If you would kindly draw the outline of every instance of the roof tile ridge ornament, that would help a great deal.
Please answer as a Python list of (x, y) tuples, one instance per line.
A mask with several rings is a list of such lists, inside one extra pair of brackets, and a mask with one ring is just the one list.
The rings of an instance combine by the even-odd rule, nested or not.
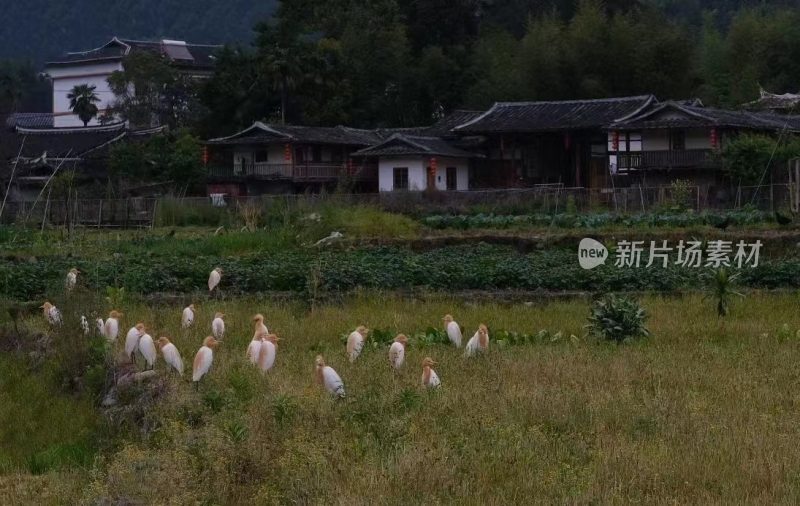
[(259, 130), (272, 133), (285, 138), (288, 140), (295, 140), (295, 137), (285, 132), (282, 132), (272, 126), (260, 121), (255, 121), (251, 126), (227, 136), (220, 137), (209, 139), (205, 142), (218, 142), (228, 140), (245, 134), (253, 130)]
[(647, 95), (642, 95), (641, 98), (645, 101), (638, 108), (631, 112), (621, 117), (614, 120), (611, 124), (619, 122), (624, 121), (641, 113), (648, 107), (655, 103), (655, 104), (659, 104), (657, 97), (652, 94)]
[(451, 131), (455, 131), (464, 128), (473, 124), (483, 119), (493, 112), (497, 109), (501, 107), (502, 102), (495, 102), (490, 108), (481, 114), (479, 114), (475, 117), (468, 121), (462, 124), (456, 126), (451, 129)]

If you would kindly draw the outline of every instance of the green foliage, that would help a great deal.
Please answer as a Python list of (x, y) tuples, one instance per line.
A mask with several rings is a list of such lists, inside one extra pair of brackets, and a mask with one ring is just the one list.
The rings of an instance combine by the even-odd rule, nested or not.
[(723, 164), (731, 179), (735, 184), (750, 185), (757, 184), (768, 167), (770, 163), (777, 163), (773, 156), (777, 153), (777, 143), (775, 139), (764, 135), (754, 134), (743, 134), (738, 137), (726, 143), (722, 153)]
[(98, 114), (98, 108), (96, 104), (100, 99), (95, 92), (96, 88), (94, 85), (80, 84), (73, 87), (71, 91), (67, 94), (67, 98), (70, 102), (69, 107), (72, 112), (78, 116), (85, 126)]
[(673, 208), (678, 211), (683, 211), (690, 207), (689, 203), (693, 193), (692, 188), (693, 186), (691, 180), (681, 179), (675, 179), (670, 184), (670, 196)]
[(595, 301), (591, 309), (587, 327), (591, 333), (603, 339), (620, 343), (651, 335), (645, 325), (647, 314), (638, 302), (630, 298), (611, 294)]
[(735, 283), (742, 273), (731, 274), (728, 269), (721, 267), (711, 274), (709, 281), (708, 288), (710, 296), (715, 300), (717, 313), (719, 318), (727, 316), (729, 311), (730, 301), (734, 295), (742, 297), (744, 295), (732, 289)]
[(114, 143), (110, 150), (109, 171), (114, 180), (124, 179), (132, 183), (169, 183), (174, 193), (184, 194), (188, 191), (197, 191), (205, 181), (206, 170), (201, 161), (201, 151), (199, 139), (191, 134), (183, 130), (173, 134), (154, 135), (145, 141), (133, 141)]

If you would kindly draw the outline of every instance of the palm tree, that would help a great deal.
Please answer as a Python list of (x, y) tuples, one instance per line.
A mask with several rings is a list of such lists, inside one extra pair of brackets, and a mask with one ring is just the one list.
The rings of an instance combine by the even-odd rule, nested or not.
[(85, 126), (98, 114), (98, 108), (96, 104), (101, 99), (95, 94), (96, 85), (81, 84), (73, 87), (67, 97), (70, 101), (70, 110), (78, 116)]

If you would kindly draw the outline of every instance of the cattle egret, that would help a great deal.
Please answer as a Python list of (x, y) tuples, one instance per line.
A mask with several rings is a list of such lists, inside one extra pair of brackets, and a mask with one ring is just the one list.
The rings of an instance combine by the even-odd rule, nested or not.
[(123, 314), (115, 310), (112, 310), (109, 315), (105, 322), (105, 337), (110, 341), (115, 342), (118, 336), (119, 330), (119, 318), (123, 316)]
[(76, 268), (72, 268), (66, 275), (65, 286), (68, 292), (74, 289), (76, 285), (77, 281), (77, 276), (80, 271)]
[(202, 347), (198, 351), (194, 359), (193, 366), (193, 372), (192, 381), (195, 382), (195, 386), (197, 387), (197, 383), (208, 373), (211, 367), (213, 359), (213, 348), (220, 344), (214, 338), (213, 336), (209, 336), (204, 339)]
[(190, 305), (183, 309), (181, 322), (182, 324), (182, 328), (186, 329), (192, 325), (194, 320), (194, 305), (190, 303)]
[(130, 358), (132, 362), (135, 361), (135, 353), (139, 346), (140, 339), (145, 333), (145, 328), (143, 323), (139, 322), (127, 332), (125, 343), (125, 355)]
[(260, 333), (256, 334), (249, 344), (246, 352), (246, 356), (252, 364), (257, 365), (261, 347), (262, 344), (261, 337), (267, 334)]
[(448, 337), (451, 342), (458, 348), (460, 348), (462, 341), (462, 332), (460, 327), (457, 322), (455, 322), (450, 314), (446, 314), (443, 319), (445, 323), (445, 329)]
[(219, 340), (223, 338), (225, 332), (224, 313), (217, 312), (212, 322), (212, 333), (215, 338)]
[(468, 342), (466, 347), (465, 356), (469, 357), (474, 355), (479, 352), (484, 352), (488, 351), (489, 341), (488, 329), (484, 324), (480, 324), (478, 330)]
[(400, 334), (394, 338), (394, 341), (389, 350), (389, 361), (391, 366), (395, 369), (399, 369), (402, 365), (404, 361), (405, 347), (408, 341), (407, 336)]
[(208, 281), (208, 287), (210, 293), (217, 287), (220, 282), (223, 271), (220, 267), (216, 267), (215, 269), (211, 271)]
[(153, 369), (154, 367), (157, 356), (155, 344), (152, 337), (149, 334), (145, 333), (140, 338), (138, 347), (140, 352), (145, 360), (147, 368)]
[(81, 315), (80, 321), (80, 325), (82, 330), (84, 334), (84, 336), (88, 336), (90, 332), (90, 328), (89, 323), (87, 319), (84, 315)]
[(61, 312), (53, 305), (49, 302), (46, 301), (40, 308), (43, 309), (43, 313), (45, 318), (49, 323), (49, 324), (54, 326), (61, 325), (62, 319)]
[(368, 334), (368, 329), (363, 325), (358, 327), (348, 336), (347, 345), (347, 354), (351, 363), (353, 363), (358, 357), (362, 351)]
[(436, 364), (431, 358), (427, 357), (422, 362), (423, 369), (422, 380), (422, 386), (429, 388), (437, 388), (440, 386), (441, 382), (436, 372), (431, 367)]
[(171, 343), (167, 337), (160, 337), (157, 342), (159, 350), (160, 350), (164, 359), (167, 364), (178, 372), (182, 377), (183, 369), (183, 362), (179, 352), (175, 345)]
[(257, 364), (262, 371), (263, 372), (268, 372), (273, 366), (275, 361), (277, 348), (277, 341), (280, 339), (274, 334), (267, 335), (262, 335)]
[(256, 339), (259, 334), (269, 334), (268, 328), (264, 323), (264, 316), (260, 314), (256, 314), (253, 318), (254, 326), (254, 334), (253, 339)]
[(340, 377), (332, 367), (326, 366), (323, 357), (318, 354), (315, 360), (316, 370), (316, 380), (331, 394), (338, 398), (345, 398), (345, 391), (343, 382)]
[(101, 337), (106, 337), (105, 327), (105, 323), (103, 319), (101, 318), (97, 318), (96, 321), (96, 326), (98, 333)]

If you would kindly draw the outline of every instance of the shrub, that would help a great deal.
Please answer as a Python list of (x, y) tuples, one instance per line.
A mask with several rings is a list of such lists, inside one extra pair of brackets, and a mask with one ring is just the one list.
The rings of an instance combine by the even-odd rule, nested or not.
[(646, 312), (637, 301), (627, 297), (621, 297), (613, 295), (609, 295), (601, 299), (595, 301), (591, 309), (588, 327), (591, 333), (601, 338), (619, 343), (641, 337), (649, 337), (649, 332), (645, 325), (647, 317)]

